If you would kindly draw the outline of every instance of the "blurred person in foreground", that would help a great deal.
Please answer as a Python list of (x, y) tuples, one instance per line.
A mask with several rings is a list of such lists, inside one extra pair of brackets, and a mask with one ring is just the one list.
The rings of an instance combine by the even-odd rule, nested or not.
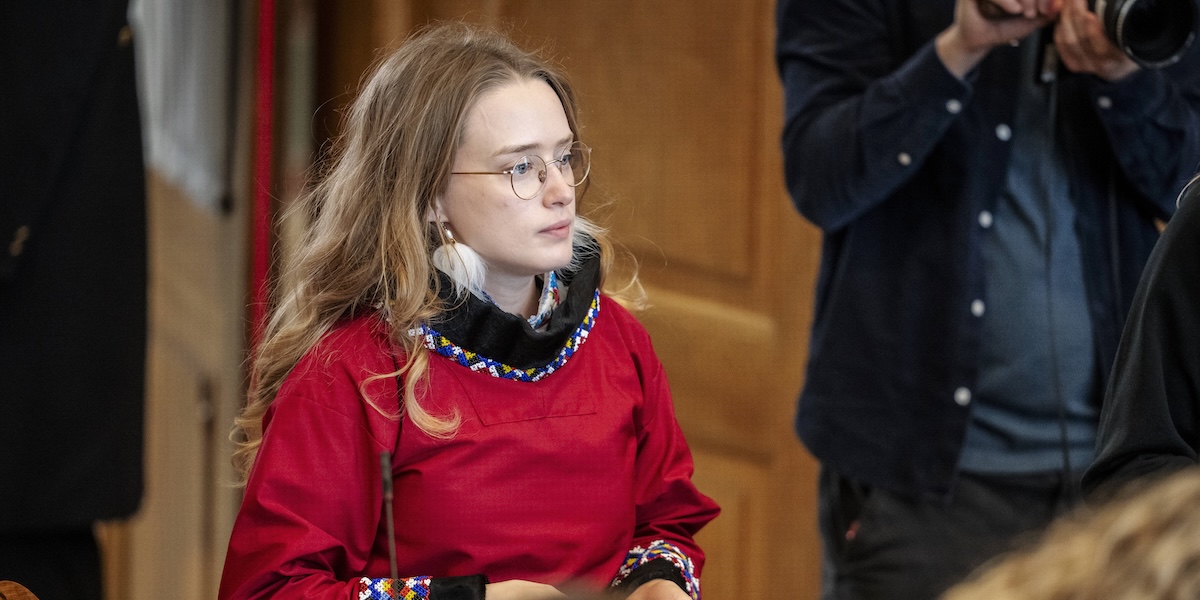
[(1083, 478), (1085, 491), (1100, 497), (1143, 477), (1159, 477), (1200, 464), (1200, 175), (1181, 194), (1178, 211), (1167, 226), (1148, 263), (1125, 328), (1101, 414), (1097, 458)]
[(1085, 504), (1052, 524), (1035, 546), (1000, 557), (982, 569), (969, 580), (949, 590), (942, 600), (1193, 600), (1200, 597), (1200, 493), (1200, 469), (1190, 467), (1151, 484), (1127, 486), (1111, 502), (1094, 507)]

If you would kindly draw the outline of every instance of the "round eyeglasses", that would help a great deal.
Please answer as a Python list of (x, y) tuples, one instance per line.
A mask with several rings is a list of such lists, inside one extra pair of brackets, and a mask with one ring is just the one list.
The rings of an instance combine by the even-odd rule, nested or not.
[(518, 197), (528, 200), (535, 198), (543, 189), (548, 176), (548, 168), (552, 166), (558, 167), (567, 185), (576, 187), (585, 181), (590, 171), (590, 158), (591, 148), (579, 141), (573, 143), (557, 158), (548, 162), (536, 155), (525, 155), (516, 160), (511, 168), (502, 171), (486, 172), (451, 172), (457, 175), (509, 175), (512, 189)]

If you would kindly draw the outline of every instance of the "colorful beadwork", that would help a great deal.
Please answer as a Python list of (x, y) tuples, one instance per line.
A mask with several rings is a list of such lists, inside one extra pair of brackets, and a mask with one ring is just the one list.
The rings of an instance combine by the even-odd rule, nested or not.
[(653, 560), (661, 558), (667, 559), (679, 569), (685, 582), (685, 590), (693, 600), (700, 600), (700, 582), (695, 573), (694, 563), (683, 551), (673, 544), (664, 540), (657, 540), (650, 543), (648, 547), (635, 546), (628, 554), (611, 585), (616, 586), (629, 577), (632, 572), (639, 567)]
[(357, 599), (362, 600), (417, 600), (429, 598), (431, 577), (423, 576), (400, 579), (362, 577), (359, 581)]
[(596, 291), (588, 311), (580, 324), (569, 338), (554, 360), (543, 366), (526, 369), (520, 369), (480, 355), (455, 344), (427, 325), (421, 325), (409, 333), (423, 336), (425, 347), (439, 355), (452, 360), (474, 371), (484, 372), (498, 378), (527, 382), (537, 382), (564, 366), (586, 340), (599, 312), (600, 302), (600, 292)]

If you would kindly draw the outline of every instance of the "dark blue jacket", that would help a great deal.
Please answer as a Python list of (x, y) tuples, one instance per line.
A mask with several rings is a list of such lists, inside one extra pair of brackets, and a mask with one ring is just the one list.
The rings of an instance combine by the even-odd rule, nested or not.
[[(779, 0), (777, 60), (786, 95), (786, 117), (783, 141), (788, 188), (799, 211), (824, 231), (809, 362), (795, 426), (801, 439), (817, 458), (846, 477), (901, 492), (945, 496), (950, 490), (969, 415), (971, 395), (978, 373), (981, 321), (970, 312), (973, 300), (986, 298), (981, 248), (996, 200), (1005, 183), (1017, 90), (1020, 82), (1018, 48), (996, 48), (964, 82), (946, 71), (933, 49), (933, 38), (951, 24), (954, 0)], [(1061, 74), (1057, 83), (1058, 117), (1055, 138), (1065, 154), (1083, 256), (1098, 371), (1107, 374), (1142, 266), (1158, 236), (1156, 221), (1170, 218), (1178, 192), (1200, 163), (1200, 54), (1194, 48), (1182, 62), (1164, 71), (1141, 71), (1114, 85), (1086, 75)]]

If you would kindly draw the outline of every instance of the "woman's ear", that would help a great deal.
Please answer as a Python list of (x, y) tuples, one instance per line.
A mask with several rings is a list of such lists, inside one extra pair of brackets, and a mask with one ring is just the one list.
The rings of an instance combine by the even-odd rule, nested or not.
[(448, 220), (442, 207), (443, 203), (440, 195), (434, 199), (426, 213), (425, 218), (427, 222), (434, 223), (440, 223), (445, 222)]

